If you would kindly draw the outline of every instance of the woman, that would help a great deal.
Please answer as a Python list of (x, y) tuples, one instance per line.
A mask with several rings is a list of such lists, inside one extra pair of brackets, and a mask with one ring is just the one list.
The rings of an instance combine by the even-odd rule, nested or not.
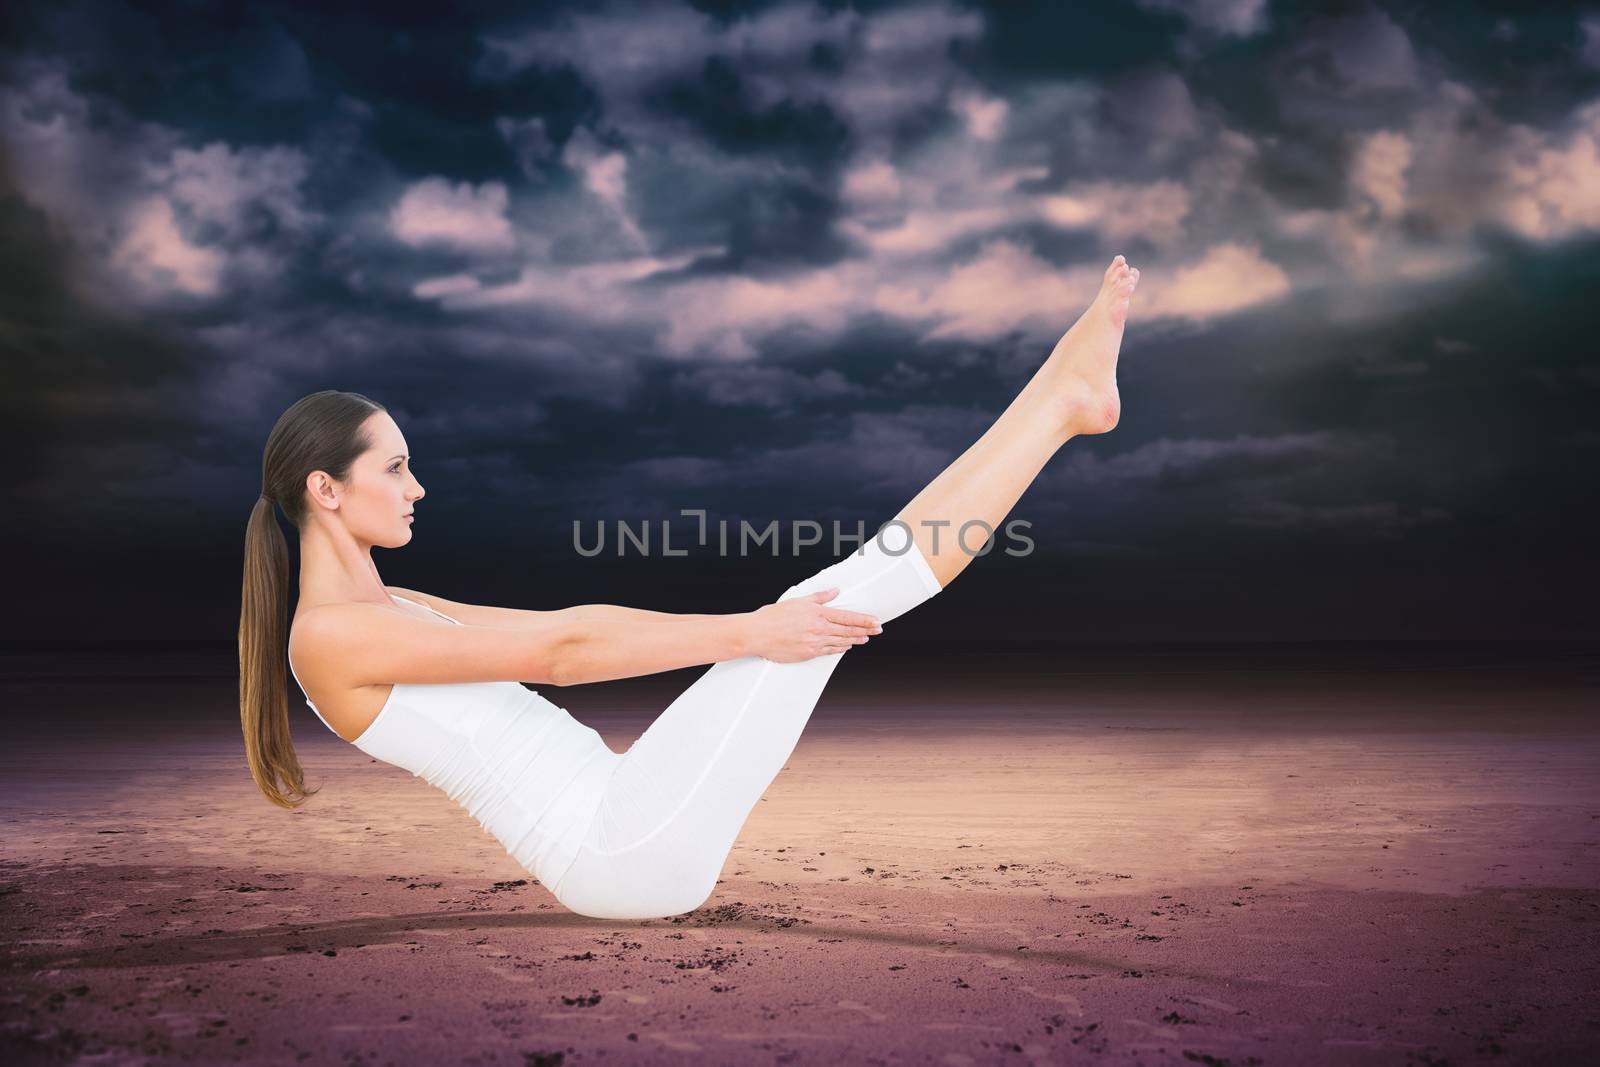
[[(1093, 303), (994, 425), (862, 547), (750, 613), (683, 616), (600, 604), (537, 612), (466, 604), (383, 585), (369, 550), (408, 543), (413, 505), (422, 497), (401, 431), (381, 406), (357, 394), (329, 391), (302, 398), (280, 418), (265, 445), (262, 489), (247, 532), (239, 639), (242, 725), (249, 767), (272, 802), (295, 808), (309, 795), (290, 739), (284, 657), (313, 710), (331, 730), (366, 753), (422, 776), (463, 806), (568, 909), (596, 918), (661, 918), (695, 909), (709, 897), (729, 851), (754, 805), (787, 760), (842, 653), (943, 589), (973, 558), (953, 534), (976, 519), (995, 530), (1056, 449), (1077, 434), (1106, 432), (1120, 417), (1114, 370), (1137, 272), (1116, 256)], [(522, 682), (571, 685), (712, 664), (623, 754)], [(287, 546), (272, 512), (276, 502), (299, 531), (301, 555), (299, 598), (292, 628), (287, 622)]]

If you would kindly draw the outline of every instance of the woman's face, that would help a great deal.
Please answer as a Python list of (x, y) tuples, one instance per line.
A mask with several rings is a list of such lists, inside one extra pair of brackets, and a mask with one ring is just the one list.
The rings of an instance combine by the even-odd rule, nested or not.
[(373, 413), (364, 426), (374, 444), (354, 462), (347, 482), (338, 489), (339, 511), (346, 529), (361, 542), (384, 547), (398, 547), (410, 542), (412, 519), (407, 517), (413, 510), (415, 502), (424, 496), (424, 489), (412, 473), (408, 448), (399, 428), (387, 412)]

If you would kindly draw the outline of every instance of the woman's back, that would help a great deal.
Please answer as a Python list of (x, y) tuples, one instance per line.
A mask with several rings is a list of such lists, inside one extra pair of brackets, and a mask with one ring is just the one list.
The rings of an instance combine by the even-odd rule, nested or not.
[[(287, 657), (291, 673), (305, 695), (307, 704), (328, 729), (344, 740), (359, 747), (371, 727), (387, 708), (394, 695), (394, 686), (380, 702), (377, 694), (378, 686), (368, 686), (362, 688), (374, 690), (371, 694), (355, 691), (340, 696), (337, 707), (329, 713), (342, 723), (357, 722), (362, 725), (355, 738), (346, 737), (344, 731), (336, 727), (309, 696), (309, 691), (294, 668), (293, 657), (293, 625)], [(392, 600), (413, 605), (453, 625), (461, 625), (459, 621), (418, 601), (391, 595)], [(375, 709), (373, 702), (379, 702)]]
[[(549, 887), (551, 871), (557, 878), (576, 854), (580, 836), (593, 812), (566, 811), (574, 803), (595, 803), (602, 790), (566, 789), (582, 779), (605, 780), (614, 770), (616, 756), (593, 729), (575, 721), (568, 712), (515, 680), (448, 684), (395, 683), (378, 715), (351, 744), (372, 757), (405, 769), (445, 792), (503, 844), (513, 857)], [(306, 703), (330, 731), (337, 733), (307, 695)], [(560, 827), (566, 835), (546, 833), (544, 827)], [(435, 611), (436, 615), (460, 626), (460, 622)]]

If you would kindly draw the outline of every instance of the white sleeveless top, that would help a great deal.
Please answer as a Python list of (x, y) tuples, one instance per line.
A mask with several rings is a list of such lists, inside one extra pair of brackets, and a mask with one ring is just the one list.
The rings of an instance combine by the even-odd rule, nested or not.
[[(576, 721), (568, 712), (515, 680), (448, 684), (395, 684), (379, 714), (352, 744), (372, 757), (405, 769), (442, 790), (496, 837), (517, 862), (552, 890), (573, 860), (620, 756), (604, 743), (597, 731)], [(334, 730), (306, 694), (306, 702), (325, 726)], [(425, 605), (419, 605), (457, 626), (463, 624)], [(306, 692), (289, 661), (297, 685)]]

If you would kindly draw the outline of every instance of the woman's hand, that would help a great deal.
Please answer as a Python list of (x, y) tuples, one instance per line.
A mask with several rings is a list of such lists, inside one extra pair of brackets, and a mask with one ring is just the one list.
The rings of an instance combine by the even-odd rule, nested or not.
[(779, 663), (799, 662), (823, 655), (841, 653), (868, 640), (868, 635), (881, 632), (882, 627), (873, 616), (853, 611), (826, 607), (825, 602), (838, 595), (838, 589), (831, 589), (766, 605), (749, 614), (750, 642), (754, 654)]

